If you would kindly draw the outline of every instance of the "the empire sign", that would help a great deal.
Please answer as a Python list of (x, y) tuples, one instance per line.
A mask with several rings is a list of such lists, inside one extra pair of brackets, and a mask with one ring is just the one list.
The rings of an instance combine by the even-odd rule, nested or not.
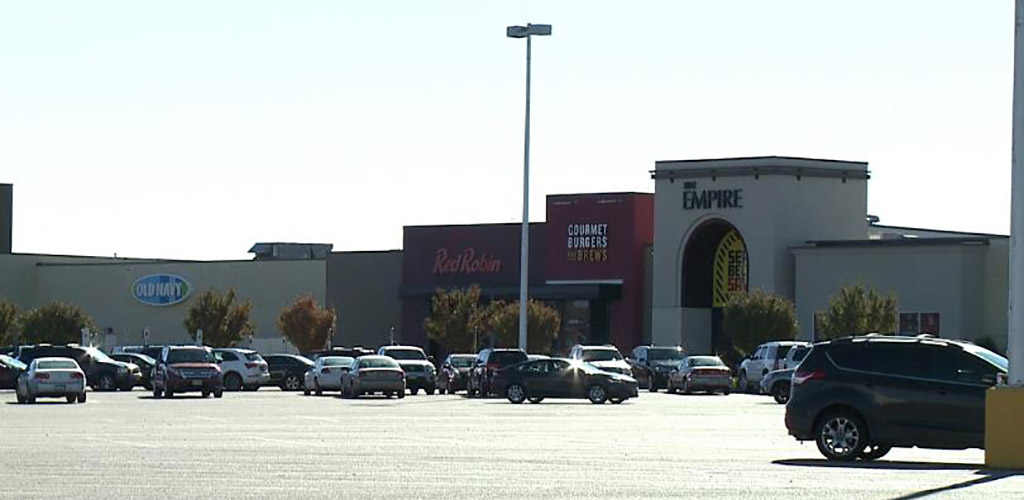
[(700, 210), (719, 209), (742, 208), (743, 196), (743, 189), (738, 188), (734, 189), (710, 189), (698, 190), (696, 186), (696, 182), (686, 182), (684, 185), (683, 198), (683, 210)]

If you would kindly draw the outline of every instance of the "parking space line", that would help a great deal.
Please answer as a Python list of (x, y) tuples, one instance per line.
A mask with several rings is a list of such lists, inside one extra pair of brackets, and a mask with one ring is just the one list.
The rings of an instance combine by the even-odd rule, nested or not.
[(116, 444), (120, 445), (154, 449), (159, 448), (161, 447), (151, 443), (128, 441), (111, 439), (106, 437), (84, 436), (84, 439), (108, 444)]

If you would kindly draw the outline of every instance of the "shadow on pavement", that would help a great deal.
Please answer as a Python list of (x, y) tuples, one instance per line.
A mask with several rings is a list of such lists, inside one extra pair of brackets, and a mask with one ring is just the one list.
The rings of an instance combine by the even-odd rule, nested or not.
[(980, 470), (976, 473), (982, 476), (981, 477), (940, 487), (924, 490), (893, 498), (890, 500), (912, 500), (919, 499), (942, 493), (947, 493), (995, 481), (1006, 478), (1024, 474), (1024, 471), (1008, 471)]
[(840, 462), (822, 459), (784, 459), (771, 462), (777, 465), (808, 467), (863, 469), (910, 470), (975, 470), (980, 471), (985, 465), (979, 464), (928, 462), (889, 461), (885, 460)]
[(217, 399), (212, 396), (208, 398), (204, 398), (201, 394), (189, 394), (185, 395), (181, 394), (175, 394), (172, 398), (160, 397), (162, 398), (157, 398), (151, 395), (138, 396), (137, 399), (142, 400), (149, 400), (170, 401), (179, 400), (212, 399)]

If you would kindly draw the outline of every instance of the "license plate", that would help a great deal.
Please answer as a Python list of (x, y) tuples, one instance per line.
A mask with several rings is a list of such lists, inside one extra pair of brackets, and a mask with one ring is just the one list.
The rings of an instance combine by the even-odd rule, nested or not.
[(67, 390), (66, 389), (66, 384), (53, 384), (54, 390), (61, 391)]
[(202, 386), (203, 382), (204, 381), (198, 380), (193, 380), (191, 383), (192, 386), (197, 386), (195, 387)]

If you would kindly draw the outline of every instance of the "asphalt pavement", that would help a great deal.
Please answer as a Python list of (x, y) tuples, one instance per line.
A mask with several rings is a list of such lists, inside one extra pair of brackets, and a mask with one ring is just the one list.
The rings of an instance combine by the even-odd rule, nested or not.
[(243, 499), (396, 498), (405, 499), (556, 498), (933, 499), (955, 498), (1000, 499), (1024, 498), (1024, 473), (984, 471), (982, 451), (895, 450), (876, 463), (837, 465), (823, 461), (813, 443), (799, 444), (787, 435), (782, 421), (785, 408), (766, 397), (746, 395), (721, 396), (648, 394), (620, 405), (593, 405), (585, 401), (546, 400), (540, 404), (513, 405), (502, 399), (470, 399), (463, 396), (408, 396), (404, 399), (317, 397), (265, 389), (252, 393), (228, 393), (221, 399), (176, 396), (173, 400), (156, 400), (140, 389), (129, 393), (90, 393), (87, 404), (48, 403), (18, 406), (11, 391), (0, 391), (0, 499)]

